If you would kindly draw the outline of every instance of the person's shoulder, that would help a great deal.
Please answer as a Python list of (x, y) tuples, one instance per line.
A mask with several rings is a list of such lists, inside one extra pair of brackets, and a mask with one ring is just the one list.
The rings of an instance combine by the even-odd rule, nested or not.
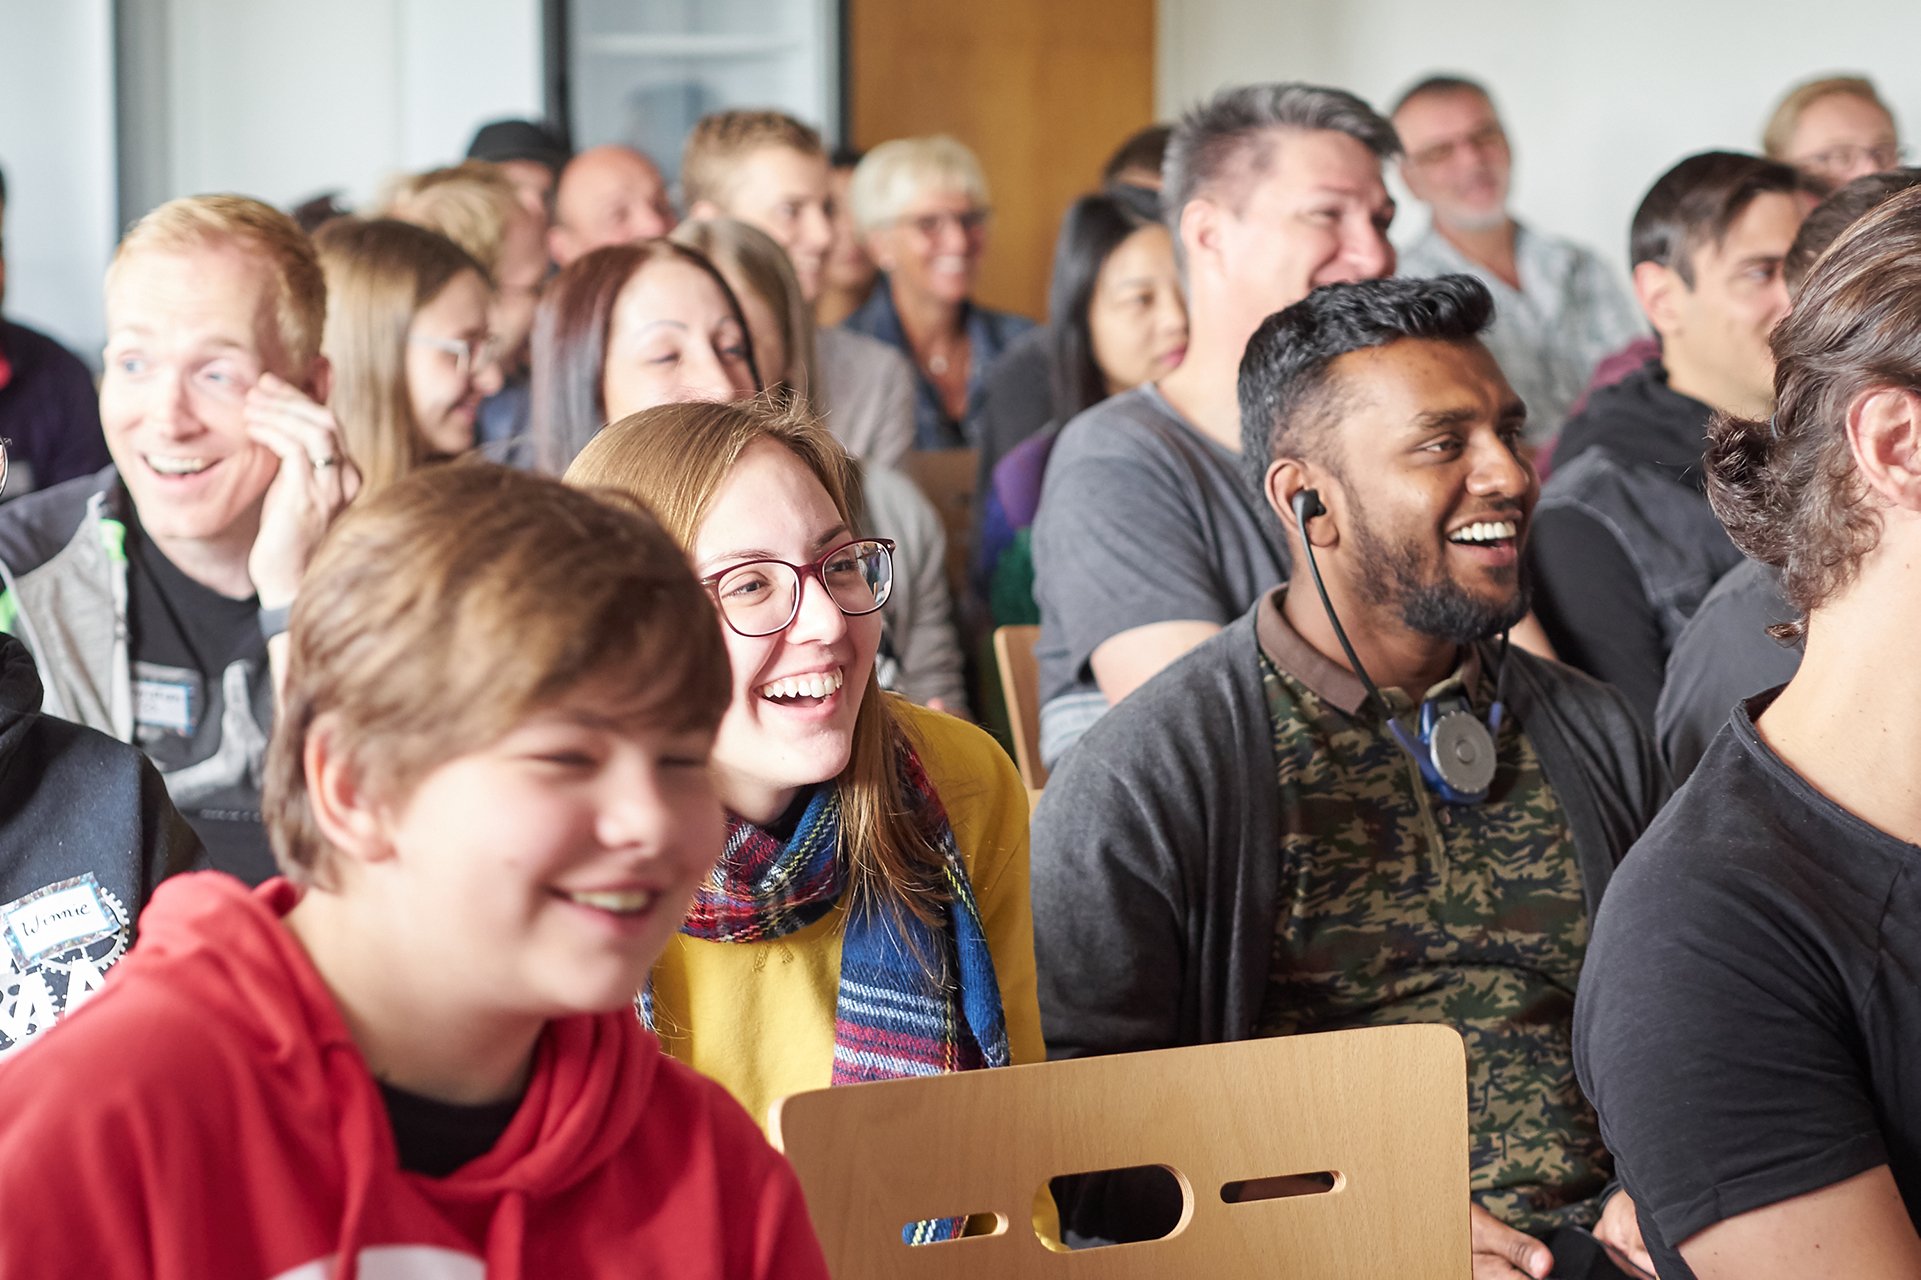
[(973, 313), (986, 327), (1003, 349), (1014, 341), (1038, 327), (1032, 318), (1018, 313), (994, 309), (974, 304)]
[(955, 716), (892, 695), (890, 704), (899, 723), (921, 756), (930, 779), (945, 801), (949, 791), (975, 792), (985, 786), (1017, 795), (1025, 804), (1025, 793), (1015, 766), (999, 743), (981, 727)]
[(78, 477), (60, 484), (22, 496), (0, 506), (0, 563), (16, 576), (33, 571), (62, 550), (79, 530), (97, 496), (113, 488), (118, 476), (111, 465), (95, 475)]
[(1238, 751), (1240, 745), (1225, 732), (1236, 707), (1244, 710), (1259, 699), (1259, 646), (1253, 621), (1258, 605), (1176, 659), (1099, 718), (1050, 775), (1049, 789), (1077, 767), (1118, 771), (1154, 778), (1173, 758), (1190, 759), (1201, 765)]
[(1061, 432), (1055, 457), (1058, 461), (1070, 464), (1083, 460), (1109, 459), (1130, 460), (1173, 457), (1182, 440), (1182, 433), (1191, 434), (1192, 428), (1175, 415), (1155, 391), (1144, 385), (1109, 397), (1089, 407), (1068, 421)]
[(33, 368), (35, 372), (62, 378), (84, 380), (88, 387), (92, 387), (92, 375), (85, 362), (74, 352), (54, 337), (32, 327), (12, 320), (0, 320), (0, 349), (4, 349), (15, 364)]
[(1638, 731), (1638, 718), (1624, 695), (1612, 685), (1556, 659), (1545, 658), (1515, 646), (1506, 659), (1540, 690), (1540, 696), (1566, 704), (1576, 722), (1598, 726), (1630, 737)]
[(844, 370), (869, 379), (879, 379), (895, 373), (911, 379), (912, 367), (899, 349), (865, 332), (843, 327), (831, 327), (818, 330), (816, 336), (817, 357), (826, 365), (837, 371)]

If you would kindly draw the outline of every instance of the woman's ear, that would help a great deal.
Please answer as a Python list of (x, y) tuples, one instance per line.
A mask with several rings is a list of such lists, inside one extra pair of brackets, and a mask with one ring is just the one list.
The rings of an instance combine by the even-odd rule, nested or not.
[(360, 770), (345, 748), (337, 718), (323, 713), (308, 730), (303, 750), (303, 766), (307, 785), (308, 803), (316, 828), (331, 847), (344, 857), (363, 864), (379, 861), (391, 855), (392, 848), (388, 833), (389, 818), (377, 792), (363, 783)]
[(1846, 426), (1851, 452), (1869, 490), (1889, 505), (1921, 513), (1921, 396), (1904, 388), (1876, 387), (1858, 394), (1848, 406)]

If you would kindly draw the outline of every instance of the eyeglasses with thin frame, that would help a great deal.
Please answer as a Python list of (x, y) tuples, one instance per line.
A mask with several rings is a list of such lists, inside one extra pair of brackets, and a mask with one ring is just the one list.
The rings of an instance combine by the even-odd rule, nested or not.
[(415, 335), (408, 338), (410, 343), (441, 352), (455, 359), (456, 375), (463, 379), (493, 363), (497, 357), (499, 343), (492, 335), (479, 339), (471, 340)]
[(755, 560), (736, 565), (699, 580), (713, 595), (725, 625), (743, 637), (758, 638), (783, 632), (797, 618), (804, 578), (812, 575), (845, 616), (862, 616), (879, 610), (891, 595), (894, 542), (887, 539), (856, 539), (836, 546), (808, 565), (773, 559)]
[(934, 240), (950, 225), (957, 227), (965, 235), (971, 237), (983, 233), (993, 213), (989, 207), (981, 206), (958, 212), (939, 212), (898, 218), (895, 223), (910, 228), (919, 236), (927, 240)]
[(1801, 168), (1819, 174), (1830, 174), (1846, 172), (1857, 167), (1862, 160), (1866, 160), (1876, 173), (1895, 168), (1907, 158), (1907, 150), (1895, 143), (1881, 143), (1873, 145), (1840, 144), (1802, 158), (1798, 163)]

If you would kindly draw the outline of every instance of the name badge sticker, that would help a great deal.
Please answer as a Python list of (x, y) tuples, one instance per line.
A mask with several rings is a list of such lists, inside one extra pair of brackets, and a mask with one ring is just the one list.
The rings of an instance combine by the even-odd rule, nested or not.
[(0, 908), (0, 927), (16, 966), (23, 971), (45, 958), (117, 934), (121, 923), (92, 872), (43, 887)]
[(148, 669), (138, 673), (133, 683), (135, 723), (143, 728), (190, 738), (196, 730), (200, 711), (198, 680), (192, 673), (161, 674), (165, 669)]

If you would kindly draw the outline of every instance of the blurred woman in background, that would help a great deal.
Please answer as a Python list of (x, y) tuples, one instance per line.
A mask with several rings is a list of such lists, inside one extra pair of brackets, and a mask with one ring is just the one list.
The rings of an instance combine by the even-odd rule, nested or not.
[(954, 138), (938, 135), (889, 141), (871, 150), (856, 169), (851, 186), (854, 215), (873, 260), (884, 274), (866, 303), (844, 322), (847, 327), (892, 344), (909, 356), (919, 374), (916, 401), (916, 447), (924, 450), (966, 447), (976, 441), (968, 422), (986, 368), (1012, 340), (1034, 325), (1028, 318), (979, 306), (971, 300), (988, 237), (989, 204), (985, 178), (974, 154)]
[(981, 495), (974, 581), (997, 626), (1037, 623), (1030, 532), (1048, 459), (1061, 427), (1085, 409), (1114, 394), (1162, 377), (1178, 365), (1186, 350), (1187, 317), (1170, 235), (1158, 218), (1149, 193), (1115, 187), (1080, 199), (1065, 214), (1056, 247), (1049, 296), (1052, 417), (1049, 425), (1003, 457)]
[(488, 321), (494, 292), (488, 274), (472, 256), (440, 234), (398, 220), (342, 217), (329, 222), (316, 233), (315, 242), (327, 283), (328, 307), (321, 347), (333, 370), (329, 403), (362, 475), (362, 493), (375, 493), (425, 462), (466, 453), (476, 444), (476, 419), (481, 400), (499, 390), (502, 383)]

